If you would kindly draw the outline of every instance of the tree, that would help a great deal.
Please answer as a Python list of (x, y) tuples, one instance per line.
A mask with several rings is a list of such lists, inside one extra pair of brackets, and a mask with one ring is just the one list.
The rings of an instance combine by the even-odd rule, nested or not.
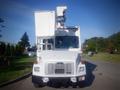
[(24, 52), (23, 47), (21, 47), (18, 43), (15, 48), (15, 56), (21, 56), (23, 52)]
[(88, 39), (83, 43), (84, 51), (95, 51), (97, 48), (97, 51), (102, 52), (108, 51), (107, 52), (112, 54), (115, 53), (120, 53), (120, 32), (113, 34), (110, 36), (106, 38), (100, 37), (95, 37)]
[(117, 48), (117, 50), (120, 54), (120, 32), (119, 32), (117, 33), (116, 33), (110, 36), (108, 39), (111, 40), (115, 48), (116, 50)]
[(13, 46), (11, 45), (9, 44), (11, 43), (7, 43), (1, 42), (0, 45), (0, 65), (3, 66), (9, 66), (11, 62), (12, 58), (13, 59), (12, 55), (13, 56), (12, 52), (13, 54), (13, 48), (12, 50)]
[(88, 47), (85, 47), (85, 51), (94, 51), (95, 53), (96, 49), (96, 37), (89, 39), (85, 41), (84, 45)]
[(29, 39), (29, 38), (26, 32), (25, 32), (20, 40), (20, 42), (18, 42), (18, 44), (23, 50), (23, 51), (30, 46)]
[(113, 54), (115, 49), (114, 44), (111, 40), (108, 40), (108, 41), (107, 45), (108, 43), (107, 50), (110, 54)]
[(0, 42), (0, 56), (4, 56), (5, 52), (6, 44), (4, 42)]
[(6, 56), (10, 56), (11, 52), (10, 50), (10, 46), (9, 42), (6, 46), (5, 53)]
[(15, 46), (13, 45), (12, 44), (10, 49), (11, 51), (11, 55), (12, 57), (15, 56)]

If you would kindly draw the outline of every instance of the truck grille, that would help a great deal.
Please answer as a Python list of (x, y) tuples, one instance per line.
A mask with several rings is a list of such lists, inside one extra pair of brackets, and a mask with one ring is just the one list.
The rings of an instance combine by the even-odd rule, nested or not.
[(73, 74), (74, 72), (74, 63), (63, 63), (59, 62), (57, 63), (50, 63), (46, 64), (45, 71), (45, 72), (47, 75), (58, 74)]

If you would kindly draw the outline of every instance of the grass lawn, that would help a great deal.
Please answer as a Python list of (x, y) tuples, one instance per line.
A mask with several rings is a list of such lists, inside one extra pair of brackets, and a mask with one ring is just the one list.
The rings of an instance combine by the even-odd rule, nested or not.
[(4, 68), (0, 68), (0, 84), (13, 79), (17, 79), (16, 78), (26, 74), (32, 71), (32, 66), (35, 59), (35, 57), (33, 57), (27, 58), (29, 57), (25, 58), (15, 59), (16, 60), (12, 61), (11, 66)]
[(115, 54), (101, 53), (97, 53), (99, 54), (95, 54), (92, 56), (88, 56), (87, 54), (83, 54), (83, 57), (91, 60), (100, 60), (114, 62), (120, 62), (120, 54)]

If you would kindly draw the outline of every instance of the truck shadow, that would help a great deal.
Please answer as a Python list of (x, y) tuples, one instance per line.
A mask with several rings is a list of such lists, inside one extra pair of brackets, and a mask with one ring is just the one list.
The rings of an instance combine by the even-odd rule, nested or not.
[[(77, 88), (78, 86), (81, 88), (87, 87), (91, 86), (95, 78), (95, 74), (94, 76), (93, 72), (97, 66), (97, 65), (94, 64), (90, 62), (86, 61), (86, 80), (83, 82), (79, 83), (79, 85), (77, 83)], [(73, 87), (69, 82), (67, 83), (66, 84), (63, 80), (63, 83), (61, 83), (56, 81), (53, 83), (49, 83), (47, 86), (55, 88), (59, 88), (63, 87), (66, 88)], [(74, 88), (75, 88), (76, 87), (74, 87)]]
[(85, 87), (90, 86), (91, 86), (95, 78), (95, 74), (94, 76), (93, 72), (97, 66), (98, 65), (96, 65), (92, 63), (87, 61), (86, 64), (86, 76)]

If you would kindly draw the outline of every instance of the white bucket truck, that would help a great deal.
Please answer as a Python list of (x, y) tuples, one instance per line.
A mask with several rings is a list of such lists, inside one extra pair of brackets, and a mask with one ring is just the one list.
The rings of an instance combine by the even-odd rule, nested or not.
[(65, 84), (70, 84), (73, 86), (77, 86), (79, 83), (80, 82), (85, 80), (86, 73), (86, 69), (85, 65), (81, 60), (81, 55), (82, 51), (81, 50), (80, 31), (80, 27), (78, 26), (65, 26), (64, 24), (66, 19), (65, 14), (65, 12), (67, 8), (66, 6), (58, 6), (56, 10), (54, 11), (36, 11), (35, 14), (35, 28), (36, 36), (37, 54), (37, 59), (33, 66), (32, 75), (32, 81), (35, 86), (43, 86), (49, 83), (52, 83), (63, 82), (65, 86)]

